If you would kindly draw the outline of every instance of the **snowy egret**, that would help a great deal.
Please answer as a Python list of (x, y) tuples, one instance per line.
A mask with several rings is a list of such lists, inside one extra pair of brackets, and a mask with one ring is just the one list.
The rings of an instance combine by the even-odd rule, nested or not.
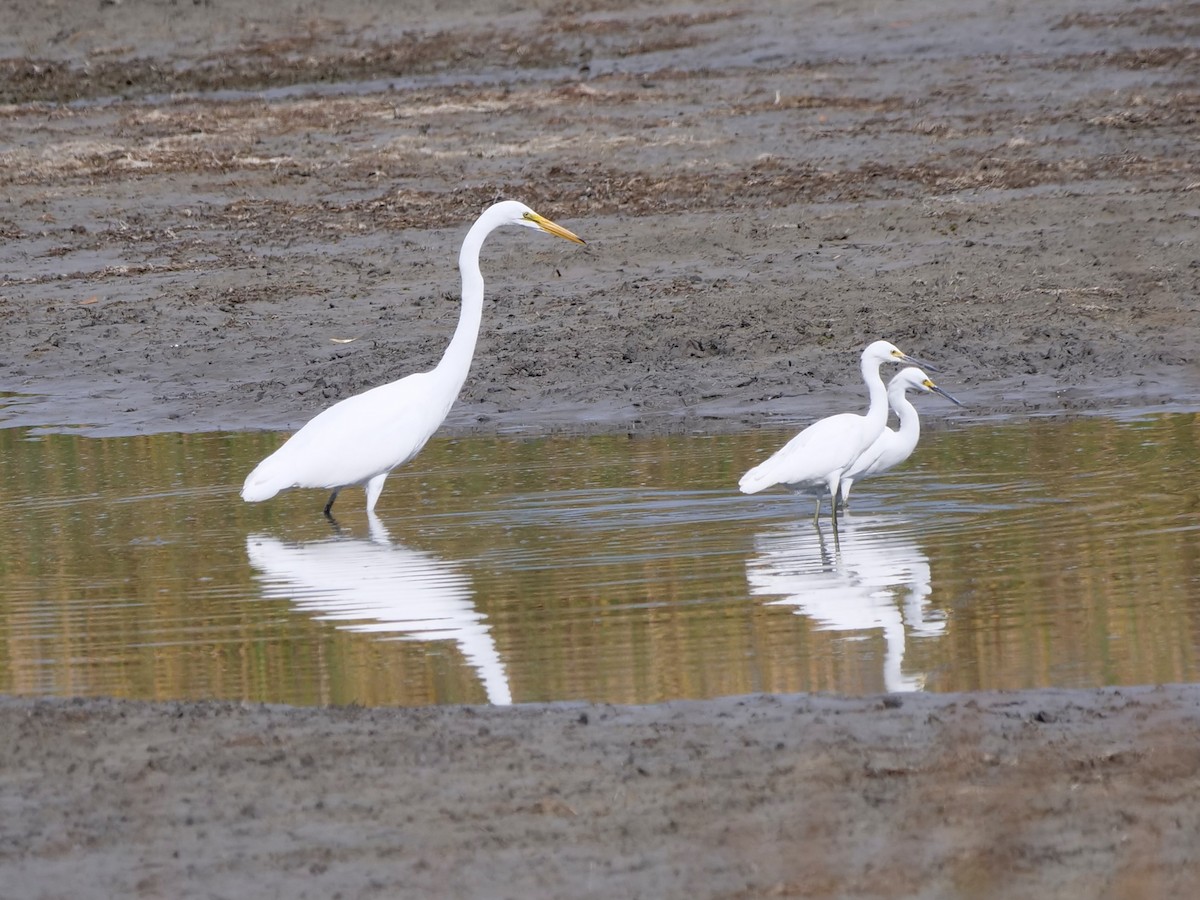
[(840, 478), (858, 456), (872, 444), (886, 426), (888, 410), (887, 390), (878, 371), (883, 362), (903, 362), (928, 366), (904, 353), (891, 343), (882, 340), (874, 342), (864, 349), (861, 356), (861, 372), (869, 394), (869, 408), (865, 415), (850, 413), (838, 414), (821, 419), (808, 426), (766, 461), (746, 472), (738, 482), (742, 493), (753, 494), (779, 484), (794, 492), (816, 496), (815, 523), (819, 515), (822, 496), (827, 493), (831, 499), (833, 524), (837, 525), (837, 495)]
[(959, 406), (961, 402), (939, 387), (919, 368), (910, 367), (902, 370), (891, 379), (888, 386), (888, 401), (899, 417), (899, 427), (896, 431), (886, 427), (872, 445), (857, 458), (841, 477), (839, 490), (843, 509), (848, 509), (848, 499), (852, 485), (857, 480), (885, 472), (905, 461), (914, 451), (920, 438), (920, 423), (917, 411), (907, 397), (908, 390), (937, 393)]
[(333, 490), (324, 511), (328, 517), (341, 488), (360, 485), (366, 488), (366, 509), (373, 511), (389, 472), (414, 457), (445, 419), (468, 374), (481, 322), (484, 283), (478, 259), (484, 239), (493, 231), (504, 225), (524, 225), (583, 245), (581, 238), (516, 201), (503, 201), (492, 206), (481, 214), (465, 236), (458, 259), (463, 291), (460, 317), (452, 339), (436, 367), (427, 372), (415, 373), (342, 400), (314, 417), (274, 453), (262, 461), (247, 477), (241, 495), (246, 502), (260, 502), (294, 486)]

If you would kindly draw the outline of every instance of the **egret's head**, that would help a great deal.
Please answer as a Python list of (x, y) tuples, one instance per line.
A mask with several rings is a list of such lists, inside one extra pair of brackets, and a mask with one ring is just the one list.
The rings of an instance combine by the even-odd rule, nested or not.
[(937, 372), (934, 367), (908, 355), (888, 341), (881, 340), (874, 342), (864, 349), (862, 356), (863, 361), (879, 363), (888, 362), (906, 363), (923, 366)]
[(492, 209), (504, 216), (509, 223), (538, 229), (547, 233), (581, 244), (586, 243), (572, 232), (535, 212), (527, 206), (517, 201), (504, 201), (495, 205)]
[(928, 376), (922, 369), (910, 366), (899, 371), (889, 382), (889, 386), (905, 390), (914, 390), (926, 392), (934, 386)]
[(961, 402), (933, 382), (923, 370), (914, 367), (910, 367), (902, 370), (894, 376), (889, 385), (893, 391), (898, 389), (902, 392), (908, 390), (915, 390), (923, 392), (931, 392), (939, 394), (957, 405), (962, 406)]

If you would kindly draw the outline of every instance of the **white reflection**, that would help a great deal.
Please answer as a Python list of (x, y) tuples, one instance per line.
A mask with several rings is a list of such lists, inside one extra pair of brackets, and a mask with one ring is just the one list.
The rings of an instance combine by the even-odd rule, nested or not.
[(836, 541), (808, 522), (755, 536), (756, 555), (746, 561), (747, 578), (752, 595), (780, 597), (767, 605), (793, 605), (797, 614), (809, 616), (820, 630), (847, 631), (882, 630), (886, 645), (882, 679), (888, 692), (916, 691), (924, 688), (924, 675), (905, 675), (902, 668), (907, 630), (922, 637), (942, 634), (946, 622), (926, 609), (932, 581), (928, 559), (910, 537), (887, 530), (886, 521), (878, 518), (856, 519), (845, 517)]
[(297, 608), (347, 631), (388, 636), (392, 639), (419, 641), (454, 640), (483, 683), (490, 704), (509, 705), (512, 701), (508, 679), (484, 614), (474, 609), (470, 578), (452, 563), (392, 542), (380, 519), (370, 514), (370, 540), (340, 537), (305, 543), (286, 543), (265, 535), (247, 536), (247, 555), (257, 570), (265, 599), (289, 599)]

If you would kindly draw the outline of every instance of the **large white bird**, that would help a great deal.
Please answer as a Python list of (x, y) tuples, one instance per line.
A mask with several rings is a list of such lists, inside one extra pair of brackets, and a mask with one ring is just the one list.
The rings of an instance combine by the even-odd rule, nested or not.
[(837, 524), (837, 494), (841, 476), (862, 452), (868, 449), (886, 426), (888, 411), (887, 390), (878, 371), (883, 362), (903, 362), (926, 365), (908, 356), (891, 343), (882, 340), (874, 342), (864, 349), (861, 356), (861, 374), (870, 394), (867, 414), (842, 413), (821, 419), (808, 426), (766, 461), (746, 472), (738, 482), (742, 493), (753, 494), (778, 484), (794, 492), (815, 496), (814, 522), (819, 515), (822, 497), (827, 493), (831, 499), (833, 523)]
[(895, 430), (886, 427), (872, 445), (858, 457), (842, 475), (839, 487), (842, 508), (848, 508), (848, 499), (852, 485), (857, 480), (885, 472), (905, 461), (915, 451), (920, 435), (920, 420), (916, 409), (907, 398), (907, 391), (934, 392), (960, 406), (961, 402), (939, 387), (920, 368), (908, 367), (896, 374), (888, 384), (888, 399), (891, 407), (899, 416), (899, 428)]
[(260, 502), (292, 487), (321, 488), (333, 491), (323, 511), (328, 517), (340, 490), (348, 486), (365, 485), (367, 511), (373, 511), (389, 472), (414, 457), (445, 419), (468, 374), (481, 322), (484, 283), (478, 259), (484, 239), (493, 231), (505, 225), (524, 225), (583, 245), (581, 238), (516, 201), (504, 201), (491, 206), (478, 218), (465, 237), (458, 259), (462, 283), (462, 305), (457, 328), (438, 366), (427, 372), (417, 373), (344, 399), (317, 415), (250, 473), (240, 494), (246, 502)]

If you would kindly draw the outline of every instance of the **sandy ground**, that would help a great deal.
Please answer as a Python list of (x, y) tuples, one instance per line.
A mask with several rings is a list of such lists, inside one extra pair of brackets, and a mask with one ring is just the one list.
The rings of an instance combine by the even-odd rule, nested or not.
[[(589, 240), (585, 249), (523, 231), (493, 236), (483, 256), (490, 291), (476, 361), (449, 430), (727, 430), (778, 418), (794, 423), (860, 402), (856, 353), (880, 336), (940, 365), (940, 381), (980, 416), (1195, 404), (1200, 196), (1200, 5), (1024, 0), (778, 2), (637, 4), (615, 0), (522, 3), (246, 0), (0, 0), (0, 390), (29, 395), (0, 411), (3, 425), (86, 425), (91, 433), (295, 427), (335, 398), (435, 363), (458, 316), (455, 252), (470, 220), (495, 197), (517, 197)], [(690, 896), (1190, 896), (1198, 879), (1197, 690), (906, 698), (898, 710), (877, 699), (760, 698), (658, 708), (368, 711), (94, 703), (2, 703), (0, 894), (24, 897)]]

